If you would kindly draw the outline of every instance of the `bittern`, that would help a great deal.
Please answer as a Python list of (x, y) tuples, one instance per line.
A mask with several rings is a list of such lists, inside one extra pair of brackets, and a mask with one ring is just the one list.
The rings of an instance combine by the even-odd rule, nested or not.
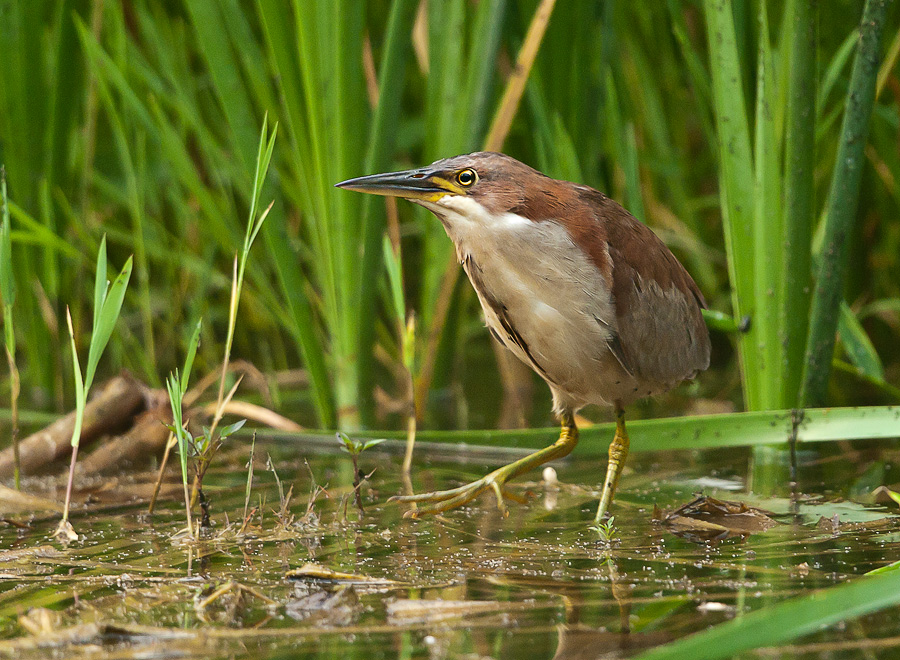
[(591, 187), (551, 178), (505, 154), (480, 152), (440, 160), (424, 168), (359, 177), (339, 183), (338, 187), (371, 194), (400, 197), (425, 207), (440, 219), (477, 294), (489, 329), (506, 348), (540, 375), (552, 389), (553, 409), (563, 425), (557, 442), (495, 471), (478, 480), (458, 488), (392, 499), (420, 505), (408, 514), (415, 516), (440, 512), (463, 505), (491, 488), (504, 515), (503, 484), (543, 463), (569, 455), (579, 440), (574, 414), (586, 404), (613, 405), (616, 412), (616, 432), (609, 450), (607, 472), (596, 517), (598, 524), (608, 511), (630, 446), (623, 408), (638, 399), (664, 392), (708, 367), (711, 341), (701, 313), (706, 301), (691, 276), (659, 238), (615, 201)]

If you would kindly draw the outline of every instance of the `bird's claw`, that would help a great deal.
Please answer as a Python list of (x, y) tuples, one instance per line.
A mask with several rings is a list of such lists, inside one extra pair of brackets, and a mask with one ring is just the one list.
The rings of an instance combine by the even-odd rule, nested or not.
[(504, 517), (508, 517), (508, 511), (505, 505), (503, 495), (503, 486), (505, 479), (500, 475), (492, 473), (483, 478), (460, 487), (445, 490), (413, 495), (393, 496), (388, 501), (418, 505), (425, 502), (429, 506), (418, 506), (405, 512), (404, 518), (419, 518), (420, 516), (436, 514), (465, 505), (490, 488), (495, 494), (498, 508)]

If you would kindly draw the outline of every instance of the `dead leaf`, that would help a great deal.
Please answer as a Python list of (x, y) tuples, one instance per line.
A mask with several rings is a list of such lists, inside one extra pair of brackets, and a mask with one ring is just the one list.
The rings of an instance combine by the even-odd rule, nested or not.
[(700, 496), (670, 513), (662, 512), (654, 506), (653, 520), (662, 524), (673, 534), (696, 543), (710, 544), (732, 537), (738, 536), (744, 538), (754, 533), (763, 532), (778, 523), (770, 517), (770, 512), (748, 506), (742, 502), (727, 501), (705, 496)]

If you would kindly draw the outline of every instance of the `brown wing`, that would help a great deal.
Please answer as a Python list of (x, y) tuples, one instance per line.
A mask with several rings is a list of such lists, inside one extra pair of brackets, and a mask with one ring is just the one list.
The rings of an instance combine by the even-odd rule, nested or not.
[(530, 169), (531, 175), (539, 178), (522, 187), (522, 199), (509, 210), (535, 221), (551, 219), (563, 223), (575, 243), (580, 246), (598, 268), (611, 289), (616, 308), (616, 319), (596, 319), (614, 333), (607, 343), (610, 350), (628, 373), (653, 381), (671, 384), (690, 377), (708, 367), (710, 354), (709, 335), (700, 310), (706, 306), (704, 298), (692, 278), (660, 239), (616, 202), (590, 187), (550, 179)]
[(710, 356), (710, 340), (701, 310), (707, 305), (695, 282), (663, 242), (647, 227), (641, 223), (617, 203), (597, 193), (600, 198), (591, 200), (599, 212), (607, 237), (609, 260), (612, 265), (612, 292), (616, 305), (619, 339), (628, 365), (641, 377), (662, 382), (673, 382), (692, 377), (695, 373), (708, 367)]

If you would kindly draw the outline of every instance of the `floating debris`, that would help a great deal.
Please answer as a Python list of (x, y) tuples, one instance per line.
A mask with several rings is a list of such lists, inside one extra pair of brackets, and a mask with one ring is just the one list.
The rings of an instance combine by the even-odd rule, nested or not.
[(730, 537), (745, 538), (751, 534), (762, 532), (778, 524), (767, 511), (750, 507), (742, 502), (727, 501), (705, 496), (700, 496), (668, 514), (654, 507), (653, 520), (661, 524), (672, 534), (696, 543), (713, 544)]

